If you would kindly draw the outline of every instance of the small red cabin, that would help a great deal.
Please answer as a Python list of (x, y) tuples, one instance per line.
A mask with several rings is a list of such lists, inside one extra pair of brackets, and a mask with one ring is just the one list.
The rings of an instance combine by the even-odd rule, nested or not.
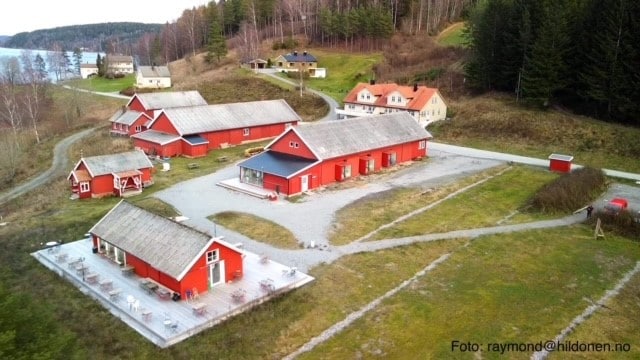
[(573, 159), (573, 156), (557, 154), (552, 154), (548, 157), (549, 161), (549, 170), (562, 173), (567, 173), (571, 172), (571, 167)]
[(147, 211), (122, 200), (104, 216), (90, 231), (94, 253), (107, 258), (125, 267), (131, 267), (137, 276), (149, 278), (173, 292), (175, 300), (177, 293), (183, 299), (187, 299), (187, 292), (206, 293), (211, 287), (239, 278), (243, 276), (243, 252), (231, 244), (185, 225)]
[(77, 198), (94, 198), (106, 196), (118, 196), (122, 197), (141, 193), (143, 188), (153, 184), (152, 171), (154, 166), (142, 151), (135, 151), (82, 158), (74, 167), (67, 178), (70, 182), (73, 196)]

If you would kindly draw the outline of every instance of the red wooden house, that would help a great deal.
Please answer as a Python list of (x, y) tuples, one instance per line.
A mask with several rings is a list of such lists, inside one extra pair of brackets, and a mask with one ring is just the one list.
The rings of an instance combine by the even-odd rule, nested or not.
[(182, 155), (189, 157), (198, 157), (205, 156), (209, 150), (216, 149), (226, 145), (233, 145), (275, 137), (282, 133), (286, 128), (297, 124), (301, 119), (289, 105), (283, 100), (274, 100), (212, 105), (175, 108), (162, 110), (151, 123), (148, 131), (133, 135), (134, 145), (147, 153), (168, 156)]
[(147, 211), (123, 200), (112, 209), (98, 222), (90, 230), (94, 252), (107, 257), (124, 267), (131, 267), (138, 276), (151, 279), (185, 299), (187, 292), (195, 289), (200, 293), (206, 292), (213, 286), (233, 280), (243, 275), (243, 254), (241, 250), (219, 238), (214, 237), (185, 225)]
[(366, 175), (397, 164), (426, 156), (426, 144), (431, 135), (414, 120), (412, 116), (405, 112), (309, 124), (288, 129), (266, 147), (266, 151), (240, 163), (240, 181), (287, 195), (292, 195), (348, 178), (360, 175)]
[(129, 110), (125, 108), (122, 108), (111, 117), (109, 121), (111, 122), (110, 133), (113, 135), (129, 136), (143, 131), (147, 129), (147, 125), (151, 122), (152, 118), (145, 113), (133, 110)]
[(143, 112), (151, 118), (155, 118), (156, 114), (162, 109), (207, 105), (206, 101), (198, 91), (185, 91), (181, 92), (159, 92), (134, 94), (127, 104), (127, 108), (134, 111)]
[(152, 173), (153, 165), (145, 154), (141, 150), (129, 152), (81, 158), (70, 173), (67, 179), (70, 180), (73, 196), (79, 198), (93, 198), (113, 195), (122, 197), (141, 193), (143, 188), (153, 184)]

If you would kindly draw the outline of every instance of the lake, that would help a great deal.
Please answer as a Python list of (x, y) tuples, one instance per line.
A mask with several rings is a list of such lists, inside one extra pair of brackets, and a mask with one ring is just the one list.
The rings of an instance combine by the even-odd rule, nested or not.
[[(20, 58), (21, 54), (24, 49), (18, 49), (6, 48), (0, 47), (0, 59), (7, 57), (13, 57)], [(95, 65), (98, 52), (83, 52), (81, 63), (91, 63)], [(29, 50), (35, 59), (36, 54), (40, 54), (46, 63), (47, 58), (47, 54), (51, 51), (43, 50)], [(73, 63), (73, 52), (71, 51), (66, 52)], [(54, 74), (49, 73), (49, 76), (52, 81), (56, 81)], [(105, 57), (104, 53), (100, 53), (101, 57)]]

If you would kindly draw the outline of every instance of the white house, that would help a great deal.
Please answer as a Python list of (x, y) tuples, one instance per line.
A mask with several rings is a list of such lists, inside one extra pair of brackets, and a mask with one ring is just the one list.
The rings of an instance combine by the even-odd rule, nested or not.
[(80, 74), (83, 79), (86, 79), (90, 77), (90, 76), (94, 76), (98, 74), (98, 68), (96, 64), (93, 64), (88, 63), (84, 64), (80, 64)]
[(433, 122), (446, 119), (447, 106), (442, 96), (436, 88), (429, 88), (425, 86), (403, 86), (392, 83), (386, 84), (358, 83), (344, 99), (344, 109), (336, 109), (337, 114), (344, 118), (367, 116), (398, 112), (407, 112), (414, 117), (419, 124), (425, 126)]
[(139, 88), (168, 88), (172, 86), (171, 79), (171, 75), (168, 66), (139, 66), (137, 71), (136, 78), (136, 86)]
[(105, 57), (106, 73), (113, 73), (134, 74), (134, 66), (133, 57), (131, 56), (108, 54)]

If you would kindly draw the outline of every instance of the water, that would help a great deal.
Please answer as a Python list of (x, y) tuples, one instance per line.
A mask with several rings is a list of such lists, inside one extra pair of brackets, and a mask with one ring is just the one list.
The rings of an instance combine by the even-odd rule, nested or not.
[[(8, 57), (15, 57), (19, 59), (22, 53), (25, 49), (18, 49), (6, 48), (0, 47), (0, 59)], [(81, 63), (88, 63), (95, 64), (98, 53), (96, 52), (83, 52), (82, 55)], [(34, 60), (36, 55), (40, 54), (46, 63), (47, 60), (47, 55), (52, 52), (45, 50), (30, 50), (32, 55), (32, 61)], [(47, 63), (47, 71), (49, 71), (49, 78), (54, 82), (56, 81), (55, 76), (49, 69)], [(67, 53), (73, 65), (74, 60), (72, 51), (68, 51)], [(101, 58), (105, 56), (104, 53), (100, 53)], [(73, 66), (72, 64), (72, 69), (75, 70)]]

